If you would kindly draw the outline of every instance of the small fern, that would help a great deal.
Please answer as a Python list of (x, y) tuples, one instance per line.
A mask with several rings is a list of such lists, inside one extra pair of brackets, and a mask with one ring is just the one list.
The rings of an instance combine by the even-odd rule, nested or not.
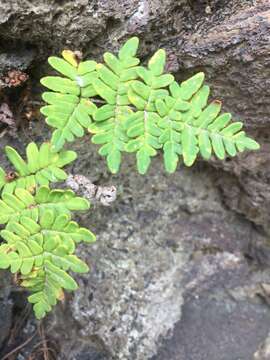
[(0, 224), (5, 226), (0, 235), (4, 242), (0, 247), (0, 269), (10, 268), (11, 273), (17, 273), (21, 286), (30, 291), (29, 302), (33, 303), (36, 317), (40, 319), (46, 315), (59, 300), (63, 299), (63, 289), (72, 290), (77, 289), (77, 284), (67, 272), (69, 270), (80, 273), (88, 271), (88, 266), (74, 255), (76, 244), (82, 241), (92, 243), (96, 238), (89, 230), (82, 228), (75, 222), (71, 220), (72, 212), (78, 210), (88, 210), (90, 206), (88, 200), (76, 196), (72, 190), (51, 189), (47, 186), (51, 183), (65, 180), (68, 176), (62, 168), (78, 157), (75, 152), (62, 150), (58, 152), (54, 152), (50, 143), (44, 143), (39, 147), (34, 143), (30, 143), (26, 148), (26, 161), (21, 157), (16, 150), (8, 146), (4, 150), (14, 168), (13, 172), (6, 173), (1, 167), (0, 172), (0, 187), (2, 191), (0, 202)]
[(221, 101), (213, 101), (208, 106), (209, 87), (203, 84), (205, 75), (201, 72), (181, 83), (177, 83), (172, 75), (164, 73), (166, 61), (166, 52), (159, 49), (149, 61), (147, 67), (139, 66), (140, 61), (136, 56), (139, 43), (138, 38), (133, 37), (124, 44), (116, 56), (108, 52), (104, 54), (104, 64), (98, 64), (93, 60), (80, 61), (73, 52), (66, 50), (62, 53), (63, 58), (49, 57), (49, 63), (61, 76), (48, 76), (41, 79), (41, 83), (50, 90), (43, 93), (42, 98), (48, 105), (42, 107), (41, 111), (46, 117), (46, 123), (54, 129), (50, 142), (45, 142), (39, 147), (33, 142), (26, 146), (26, 158), (21, 157), (16, 150), (9, 146), (5, 147), (5, 152), (14, 169), (5, 171), (0, 167), (0, 224), (4, 227), (0, 232), (3, 241), (0, 246), (0, 269), (9, 269), (13, 273), (18, 274), (19, 284), (30, 292), (28, 299), (33, 306), (37, 319), (43, 318), (64, 295), (63, 290), (75, 290), (78, 286), (68, 272), (83, 273), (88, 271), (88, 266), (74, 254), (78, 243), (83, 242), (91, 243), (96, 240), (94, 234), (71, 220), (73, 211), (89, 210), (90, 204), (86, 199), (76, 196), (72, 190), (51, 189), (49, 184), (65, 180), (67, 175), (63, 168), (77, 158), (76, 152), (63, 150), (65, 144), (83, 136), (87, 130), (91, 135), (92, 143), (100, 145), (99, 154), (105, 157), (111, 173), (119, 172), (123, 152), (136, 153), (138, 173), (145, 174), (149, 167), (153, 156), (162, 150), (166, 172), (172, 173), (176, 170), (179, 159), (183, 159), (184, 165), (191, 166), (199, 155), (208, 160), (214, 154), (221, 160), (228, 156), (234, 156), (245, 149), (254, 150), (259, 148), (257, 142), (247, 136), (243, 130), (241, 122), (231, 122), (231, 114), (221, 114)]
[[(69, 141), (73, 141), (75, 135), (80, 136), (84, 134), (80, 121), (70, 120), (77, 117), (78, 109), (74, 110), (82, 100), (89, 105), (89, 110), (84, 110), (84, 119), (88, 115), (88, 120), (84, 123), (92, 135), (92, 143), (103, 145), (99, 150), (99, 154), (106, 157), (108, 166), (112, 173), (119, 172), (122, 152), (136, 152), (137, 167), (140, 174), (146, 174), (152, 158), (161, 149), (163, 153), (165, 169), (169, 174), (176, 170), (179, 158), (183, 158), (185, 166), (191, 166), (199, 155), (208, 160), (212, 155), (216, 155), (219, 159), (223, 159), (227, 156), (234, 156), (239, 152), (258, 149), (259, 145), (242, 131), (242, 122), (231, 123), (231, 114), (219, 114), (221, 109), (221, 102), (214, 101), (208, 105), (209, 87), (203, 84), (205, 74), (199, 73), (178, 85), (171, 74), (164, 74), (166, 55), (165, 50), (158, 50), (148, 62), (148, 67), (139, 66), (139, 59), (135, 57), (139, 42), (137, 37), (128, 40), (119, 51), (118, 56), (108, 53), (104, 54), (104, 64), (97, 64), (93, 61), (79, 62), (75, 61), (72, 53), (67, 52), (72, 60), (68, 61), (65, 50), (62, 55), (66, 60), (54, 57), (48, 59), (51, 66), (67, 78), (53, 76), (45, 78), (40, 82), (57, 93), (44, 93), (43, 99), (51, 105), (43, 107), (41, 111), (47, 116), (46, 122), (53, 127), (59, 127), (57, 134), (62, 134), (59, 142), (59, 135), (53, 135), (52, 142), (53, 148), (58, 151), (62, 148), (65, 138)], [(80, 68), (87, 68), (87, 63), (91, 64), (86, 71), (87, 82), (85, 81)], [(99, 107), (94, 104), (100, 102), (97, 95), (103, 99), (105, 103)], [(70, 131), (74, 136), (65, 137)]]

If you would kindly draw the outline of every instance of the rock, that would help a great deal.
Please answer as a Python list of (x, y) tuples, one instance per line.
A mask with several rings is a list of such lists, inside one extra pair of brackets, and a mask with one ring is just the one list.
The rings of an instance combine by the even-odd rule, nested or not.
[(13, 306), (12, 302), (9, 298), (10, 292), (10, 277), (8, 274), (2, 273), (3, 275), (0, 279), (0, 352), (1, 354), (1, 349), (10, 332), (12, 317), (12, 310)]
[(74, 360), (90, 360), (88, 359), (95, 360), (108, 360), (108, 358), (106, 354), (105, 353), (96, 351), (96, 349), (94, 348), (89, 347), (85, 347), (79, 354), (75, 356)]
[[(76, 277), (81, 288), (73, 295), (67, 294), (65, 305), (60, 304), (46, 322), (48, 333), (53, 333), (59, 344), (59, 358), (119, 360), (180, 360), (232, 360), (232, 356), (245, 360), (260, 360), (267, 356), (269, 327), (268, 295), (261, 289), (270, 283), (270, 274), (266, 269), (270, 261), (268, 240), (269, 230), (269, 95), (269, 18), (270, 6), (268, 0), (220, 0), (202, 1), (144, 0), (102, 1), (72, 0), (64, 1), (51, 0), (30, 2), (15, 0), (11, 3), (1, 0), (0, 5), (0, 36), (2, 53), (15, 55), (0, 56), (0, 73), (8, 66), (30, 66), (31, 81), (37, 86), (40, 76), (47, 73), (46, 57), (51, 54), (57, 54), (64, 48), (82, 50), (86, 56), (100, 60), (102, 53), (108, 49), (115, 51), (123, 40), (137, 34), (141, 39), (140, 56), (146, 60), (160, 46), (168, 51), (168, 70), (173, 71), (180, 81), (199, 71), (204, 71), (214, 97), (224, 101), (224, 109), (233, 113), (234, 117), (244, 122), (248, 132), (262, 144), (261, 150), (220, 162), (199, 163), (192, 169), (179, 168), (173, 176), (165, 175), (160, 158), (155, 159), (148, 175), (144, 177), (138, 175), (130, 157), (126, 156), (120, 175), (108, 175), (104, 161), (87, 139), (72, 145), (78, 153), (78, 160), (70, 169), (75, 174), (83, 174), (99, 185), (115, 185), (120, 195), (111, 208), (94, 207), (91, 213), (79, 216), (82, 224), (94, 230), (99, 238), (94, 246), (81, 246), (78, 251), (92, 267), (91, 274)], [(43, 123), (37, 123), (34, 131), (19, 132), (19, 141), (5, 136), (1, 139), (1, 149), (8, 143), (22, 150), (30, 138), (42, 141), (48, 135)], [(7, 163), (0, 153), (0, 163), (4, 168)], [(26, 57), (25, 49), (36, 55)]]
[(201, 258), (199, 262), (195, 261), (187, 276), (189, 280), (186, 285), (185, 301), (182, 310), (182, 319), (174, 326), (173, 336), (164, 342), (158, 353), (152, 360), (168, 359), (173, 360), (185, 359), (190, 360), (205, 360), (209, 359), (220, 360), (229, 360), (233, 359), (246, 360), (253, 360), (253, 356), (259, 344), (264, 340), (268, 333), (270, 316), (269, 307), (260, 296), (260, 283), (265, 276), (269, 279), (269, 272), (255, 277), (250, 274), (246, 261), (240, 256), (224, 252), (215, 256), (211, 255)]
[(270, 334), (269, 334), (265, 341), (264, 341), (254, 355), (254, 360), (268, 360), (270, 357)]
[[(99, 160), (95, 153), (89, 158), (89, 149), (81, 142), (76, 149), (80, 155), (72, 170), (76, 173), (83, 173), (95, 181), (102, 177), (105, 183), (114, 183), (118, 189), (123, 187), (122, 193), (111, 209), (97, 210), (88, 218), (82, 218), (83, 223), (93, 229), (91, 223), (97, 225), (98, 240), (94, 246), (80, 248), (79, 253), (92, 267), (92, 273), (78, 278), (80, 288), (69, 301), (64, 312), (59, 310), (53, 321), (49, 319), (48, 323), (55, 323), (54, 334), (61, 339), (64, 354), (75, 356), (80, 341), (86, 342), (90, 340), (102, 347), (109, 359), (149, 359), (159, 352), (160, 341), (177, 332), (175, 341), (179, 341), (179, 332), (183, 335), (183, 344), (190, 341), (191, 332), (176, 330), (184, 326), (189, 327), (194, 319), (185, 319), (189, 313), (199, 317), (200, 311), (207, 313), (208, 297), (215, 292), (221, 297), (220, 301), (214, 299), (209, 311), (217, 328), (215, 332), (224, 338), (224, 347), (231, 351), (237, 347), (237, 341), (233, 344), (225, 341), (225, 337), (233, 333), (236, 337), (242, 335), (241, 318), (246, 315), (246, 323), (255, 322), (257, 327), (264, 318), (264, 326), (244, 353), (254, 352), (267, 333), (267, 307), (262, 304), (251, 305), (249, 301), (235, 300), (235, 322), (233, 327), (218, 332), (219, 322), (227, 321), (229, 312), (225, 311), (230, 299), (226, 291), (246, 285), (249, 281), (249, 267), (242, 254), (248, 253), (250, 242), (249, 234), (253, 231), (251, 224), (225, 209), (221, 202), (220, 196), (214, 185), (214, 173), (200, 166), (193, 170), (181, 168), (177, 173), (171, 176), (165, 176), (159, 158), (155, 160), (149, 175), (145, 178), (137, 177), (129, 158), (122, 170), (126, 174), (123, 180), (121, 175), (109, 177), (101, 162), (98, 168), (94, 166)], [(73, 330), (69, 332), (65, 323), (59, 319), (68, 316), (74, 321)], [(197, 350), (199, 359), (214, 359), (201, 357), (209, 351), (207, 346)], [(159, 359), (166, 358), (164, 354), (174, 350), (171, 342)], [(198, 336), (204, 337), (204, 327), (197, 325)], [(200, 300), (195, 305), (196, 291)], [(237, 350), (241, 353), (244, 342)], [(238, 317), (239, 308), (243, 310)]]
[(2, 39), (11, 39), (16, 42), (20, 37), (22, 42), (29, 43), (34, 46), (39, 50), (48, 52), (48, 46), (51, 50), (65, 47), (80, 49), (95, 41), (95, 39), (109, 28), (122, 22), (136, 11), (139, 1), (124, 1), (120, 2), (115, 0), (105, 1), (99, 1), (75, 0), (77, 1), (69, 0), (62, 3), (55, 0), (51, 1), (47, 0), (45, 1), (39, 0), (34, 3), (24, 2), (17, 0), (11, 2), (1, 1), (0, 6), (0, 26)]

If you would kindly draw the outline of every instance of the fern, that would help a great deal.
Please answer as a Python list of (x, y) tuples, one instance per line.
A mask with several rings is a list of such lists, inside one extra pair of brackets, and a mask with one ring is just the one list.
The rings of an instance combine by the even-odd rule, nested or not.
[(186, 158), (186, 153), (182, 151), (182, 147), (181, 134), (184, 128), (183, 125), (183, 117), (182, 113), (191, 111), (192, 115), (196, 111), (198, 112), (199, 107), (195, 107), (195, 102), (193, 108), (188, 100), (196, 93), (201, 86), (204, 79), (204, 73), (199, 73), (187, 81), (188, 82), (182, 84), (182, 89), (175, 81), (169, 86), (170, 94), (161, 99), (157, 99), (155, 102), (155, 107), (160, 118), (158, 122), (158, 125), (162, 132), (159, 138), (159, 142), (161, 143), (163, 148), (165, 169), (170, 173), (175, 172), (179, 159), (179, 155), (183, 155), (185, 162)]
[(0, 167), (0, 189), (4, 193), (11, 193), (16, 189), (20, 188), (29, 190), (31, 193), (39, 185), (47, 185), (51, 182), (64, 181), (68, 176), (62, 168), (66, 165), (75, 160), (77, 156), (75, 152), (71, 151), (61, 151), (57, 153), (52, 152), (50, 143), (43, 143), (40, 148), (33, 142), (26, 147), (26, 152), (27, 162), (22, 158), (15, 149), (9, 146), (5, 147), (5, 152), (9, 160), (14, 167), (15, 171), (13, 172), (11, 177)]
[[(1, 237), (6, 241), (0, 247), (0, 268), (5, 269), (10, 267), (11, 273), (18, 273), (22, 275), (22, 280), (21, 285), (29, 290), (34, 294), (29, 297), (29, 301), (35, 303), (34, 308), (37, 318), (43, 317), (51, 308), (62, 293), (62, 289), (73, 290), (77, 288), (76, 282), (68, 275), (66, 271), (71, 270), (74, 272), (87, 272), (88, 268), (86, 264), (79, 259), (74, 254), (75, 248), (75, 244), (82, 241), (87, 242), (91, 242), (95, 241), (95, 236), (88, 230), (84, 228), (80, 228), (76, 222), (72, 221), (69, 214), (59, 213), (53, 208), (38, 212), (38, 216), (31, 214), (27, 216), (22, 216), (17, 220), (13, 220), (9, 221), (4, 230), (0, 232)], [(44, 187), (44, 193), (48, 193)]]
[[(65, 60), (58, 58), (49, 58), (50, 64), (62, 74), (69, 77), (69, 79), (54, 77), (44, 78), (41, 83), (63, 94), (45, 93), (43, 99), (51, 104), (43, 108), (42, 112), (48, 116), (47, 123), (52, 126), (60, 126), (63, 132), (67, 132), (66, 128), (59, 124), (70, 124), (70, 131), (77, 132), (82, 136), (83, 132), (76, 122), (69, 123), (70, 113), (74, 114), (74, 106), (79, 103), (80, 93), (87, 98), (90, 105), (88, 131), (93, 134), (92, 143), (103, 145), (99, 150), (99, 154), (106, 157), (108, 166), (112, 173), (119, 172), (122, 152), (136, 152), (137, 167), (140, 174), (146, 174), (152, 158), (162, 148), (166, 172), (174, 172), (181, 156), (185, 165), (191, 166), (199, 155), (208, 160), (212, 155), (216, 155), (219, 159), (223, 159), (227, 156), (234, 156), (239, 152), (258, 149), (259, 145), (241, 130), (242, 122), (230, 123), (231, 115), (227, 113), (219, 115), (222, 103), (215, 101), (207, 106), (209, 87), (203, 84), (205, 74), (199, 73), (178, 85), (171, 74), (163, 74), (167, 55), (164, 50), (158, 50), (150, 60), (147, 68), (139, 66), (139, 60), (135, 57), (138, 46), (138, 38), (134, 37), (128, 40), (119, 51), (118, 58), (109, 52), (104, 54), (104, 64), (95, 64), (91, 61), (91, 71), (88, 75), (87, 92), (81, 86), (85, 84), (81, 79), (78, 69), (87, 62), (67, 66)], [(54, 148), (58, 150), (64, 145), (63, 141), (58, 142), (58, 136), (53, 135), (52, 141)], [(100, 96), (106, 103), (98, 108), (94, 103), (100, 102), (96, 95)], [(69, 141), (74, 140), (71, 136)]]
[(122, 46), (117, 56), (107, 52), (104, 56), (104, 64), (98, 64), (93, 60), (80, 61), (73, 52), (66, 50), (61, 53), (63, 58), (49, 57), (49, 63), (60, 75), (41, 78), (41, 83), (50, 90), (43, 93), (42, 98), (48, 104), (40, 109), (46, 117), (46, 123), (54, 129), (50, 142), (44, 143), (39, 147), (33, 142), (26, 147), (26, 159), (22, 158), (13, 147), (7, 146), (5, 152), (15, 171), (5, 171), (0, 167), (0, 224), (5, 226), (0, 232), (3, 242), (0, 246), (0, 269), (7, 269), (19, 275), (20, 284), (32, 294), (27, 299), (33, 304), (36, 317), (40, 319), (46, 315), (58, 301), (64, 298), (63, 290), (75, 290), (77, 285), (74, 279), (69, 275), (69, 271), (80, 273), (88, 271), (88, 266), (74, 254), (77, 244), (83, 241), (91, 244), (95, 239), (94, 234), (71, 220), (73, 211), (90, 209), (88, 200), (76, 196), (71, 190), (50, 189), (49, 184), (67, 179), (67, 175), (63, 168), (77, 158), (76, 152), (63, 150), (65, 144), (83, 136), (87, 130), (91, 135), (92, 143), (100, 145), (99, 154), (105, 157), (111, 173), (119, 172), (123, 152), (136, 153), (138, 173), (145, 174), (150, 166), (151, 160), (160, 150), (163, 154), (165, 170), (170, 173), (174, 173), (181, 158), (186, 166), (192, 166), (200, 154), (207, 161), (213, 154), (222, 160), (227, 156), (234, 156), (246, 149), (255, 150), (259, 148), (259, 144), (244, 133), (241, 122), (232, 122), (230, 113), (221, 114), (221, 102), (216, 100), (208, 104), (209, 88), (204, 82), (204, 73), (199, 73), (179, 84), (171, 74), (164, 73), (166, 62), (166, 52), (159, 49), (149, 61), (147, 67), (139, 66), (140, 61), (136, 56), (139, 42), (138, 38), (133, 37)]

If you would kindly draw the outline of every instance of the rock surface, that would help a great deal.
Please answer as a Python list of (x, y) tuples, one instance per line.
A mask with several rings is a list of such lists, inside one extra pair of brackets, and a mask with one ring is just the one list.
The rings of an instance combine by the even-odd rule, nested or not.
[(13, 305), (11, 299), (9, 299), (10, 291), (10, 276), (3, 272), (3, 273), (0, 279), (0, 348), (6, 339), (8, 338), (10, 329), (11, 329), (12, 317), (12, 309)]
[[(115, 50), (123, 40), (132, 35), (141, 37), (141, 57), (146, 59), (159, 47), (165, 48), (169, 54), (167, 67), (181, 80), (198, 71), (203, 70), (216, 98), (224, 100), (224, 108), (245, 123), (247, 129), (262, 145), (261, 150), (221, 162), (202, 163), (191, 169), (180, 168), (173, 176), (165, 176), (160, 159), (156, 158), (149, 173), (146, 177), (137, 176), (131, 159), (127, 158), (119, 176), (109, 176), (102, 160), (87, 140), (73, 146), (80, 156), (70, 171), (83, 174), (99, 185), (111, 184), (116, 185), (121, 195), (111, 208), (96, 207), (89, 215), (79, 216), (84, 225), (92, 227), (99, 237), (97, 243), (91, 247), (81, 246), (80, 254), (92, 265), (92, 273), (77, 278), (81, 288), (73, 295), (68, 295), (64, 305), (59, 305), (47, 322), (47, 330), (59, 343), (59, 359), (120, 360), (266, 360), (269, 353), (270, 312), (269, 308), (270, 258), (268, 239), (269, 231), (270, 197), (268, 187), (270, 174), (269, 137), (269, 118), (270, 5), (268, 0), (228, 0), (190, 1), (158, 0), (98, 0), (8, 1), (0, 0), (0, 75), (13, 66), (24, 71), (27, 67), (34, 86), (38, 84), (39, 77), (48, 71), (45, 60), (48, 55), (66, 48), (82, 50), (86, 56), (98, 59), (106, 49)], [(16, 141), (5, 135), (1, 140), (1, 149), (7, 143), (17, 146), (20, 150), (33, 138), (40, 140), (48, 137), (46, 128), (38, 122), (33, 131), (22, 129)], [(1, 166), (7, 163), (0, 155)], [(9, 304), (6, 297), (0, 304)]]

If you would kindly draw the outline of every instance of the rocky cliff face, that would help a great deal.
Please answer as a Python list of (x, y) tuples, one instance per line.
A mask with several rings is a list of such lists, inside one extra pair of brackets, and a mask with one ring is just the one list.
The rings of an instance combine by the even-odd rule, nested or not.
[[(16, 1), (0, 0), (0, 76), (4, 78), (8, 70), (16, 69), (28, 72), (32, 90), (29, 101), (38, 99), (38, 78), (47, 72), (46, 57), (65, 48), (81, 50), (87, 57), (100, 58), (105, 49), (115, 50), (128, 36), (137, 35), (141, 40), (141, 57), (145, 59), (160, 46), (168, 52), (168, 68), (181, 81), (197, 71), (204, 71), (214, 97), (224, 101), (224, 108), (245, 123), (247, 130), (261, 145), (261, 150), (221, 162), (201, 163), (191, 169), (180, 167), (174, 175), (165, 175), (160, 159), (155, 159), (148, 175), (144, 177), (138, 176), (131, 159), (127, 158), (120, 174), (116, 176), (109, 175), (104, 163), (88, 140), (74, 144), (80, 158), (70, 170), (74, 173), (82, 173), (98, 184), (115, 184), (120, 194), (115, 204), (109, 208), (96, 207), (88, 214), (81, 217), (83, 224), (93, 229), (99, 235), (95, 246), (80, 248), (82, 255), (92, 266), (91, 273), (77, 278), (81, 289), (68, 297), (46, 321), (45, 329), (58, 343), (58, 359), (181, 360), (269, 360), (270, 312), (269, 308), (270, 262), (268, 239), (269, 232), (270, 196), (268, 187), (270, 174), (269, 121), (270, 1), (198, 0), (128, 0)], [(41, 141), (49, 135), (41, 119), (29, 125), (17, 118), (19, 128), (15, 139), (6, 133), (1, 138), (1, 149), (7, 142), (21, 149), (33, 138)], [(12, 315), (18, 307), (14, 295), (7, 285), (1, 285), (0, 302), (7, 309), (1, 317), (6, 325), (1, 327), (0, 336), (4, 355), (8, 343), (4, 340), (12, 327)], [(9, 102), (14, 111), (21, 103), (25, 88), (9, 89), (3, 85), (1, 99)], [(24, 333), (29, 334), (35, 328), (30, 317)], [(28, 345), (21, 353), (26, 360), (32, 345)], [(0, 163), (5, 167), (5, 159), (0, 154)]]

